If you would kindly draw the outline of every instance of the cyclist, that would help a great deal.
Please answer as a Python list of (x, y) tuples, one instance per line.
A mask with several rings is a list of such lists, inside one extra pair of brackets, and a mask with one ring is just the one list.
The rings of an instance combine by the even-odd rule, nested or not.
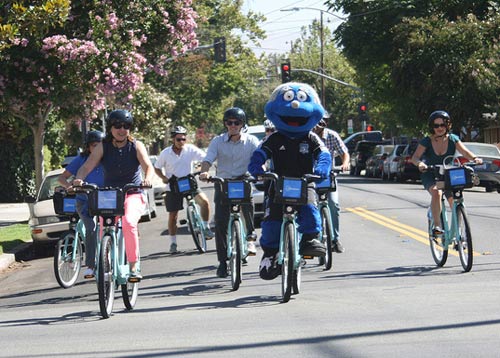
[[(174, 192), (168, 183), (170, 179), (177, 177), (182, 177), (191, 173), (193, 162), (205, 159), (205, 152), (192, 144), (187, 144), (187, 129), (181, 126), (176, 126), (170, 131), (170, 136), (172, 140), (172, 145), (163, 149), (154, 165), (156, 174), (167, 184), (167, 193), (165, 199), (165, 206), (168, 213), (168, 230), (171, 240), (170, 253), (177, 253), (177, 242), (176, 237), (178, 212), (183, 209), (183, 204), (184, 198), (182, 194)], [(201, 214), (204, 226), (204, 234), (207, 239), (215, 237), (213, 233), (210, 229), (208, 222), (210, 214), (210, 210), (209, 201), (206, 195), (198, 188), (195, 198), (201, 210)]]
[[(421, 177), (423, 186), (431, 195), (431, 210), (435, 225), (433, 232), (434, 236), (442, 235), (444, 232), (440, 224), (441, 202), (441, 190), (437, 189), (435, 180), (434, 173), (426, 171), (428, 165), (440, 165), (447, 156), (453, 156), (457, 150), (460, 153), (466, 158), (479, 164), (482, 164), (482, 159), (477, 157), (469, 150), (464, 145), (457, 136), (449, 132), (452, 126), (451, 119), (448, 113), (442, 110), (438, 110), (431, 113), (428, 119), (428, 128), (430, 135), (422, 139), (416, 149), (411, 159), (412, 163), (418, 168), (421, 173)], [(452, 192), (444, 192), (447, 198), (452, 206)]]
[[(85, 263), (87, 268), (84, 272), (84, 278), (89, 279), (95, 277), (95, 260), (96, 240), (95, 223), (93, 217), (90, 216), (88, 210), (88, 197), (84, 194), (76, 194), (76, 208), (80, 218), (84, 223), (86, 235), (85, 240), (85, 248), (86, 256)], [(101, 132), (96, 130), (90, 131), (86, 134), (85, 143), (85, 149), (81, 154), (74, 158), (61, 174), (58, 178), (59, 183), (66, 189), (72, 187), (68, 180), (69, 178), (76, 175), (78, 170), (85, 162), (96, 147), (103, 139), (105, 135)], [(85, 180), (89, 183), (95, 184), (99, 187), (103, 186), (104, 179), (102, 166), (99, 164), (86, 176)]]
[[(81, 185), (90, 171), (101, 163), (104, 170), (104, 187), (123, 187), (130, 182), (139, 185), (151, 186), (152, 177), (155, 172), (143, 143), (132, 137), (130, 133), (133, 125), (133, 117), (129, 111), (121, 109), (111, 111), (106, 119), (106, 136), (102, 142), (98, 144), (87, 160), (78, 171), (72, 185)], [(129, 282), (137, 282), (141, 280), (142, 276), (136, 266), (139, 255), (138, 224), (146, 204), (145, 194), (140, 191), (130, 192), (126, 195), (124, 204), (125, 214), (122, 218), (122, 226), (127, 258), (130, 268)], [(141, 167), (146, 178), (142, 178)]]
[[(332, 157), (332, 164), (336, 156), (341, 157), (341, 165), (342, 171), (348, 171), (350, 163), (350, 156), (347, 148), (337, 132), (331, 129), (327, 128), (327, 122), (330, 117), (329, 113), (325, 111), (325, 114), (318, 124), (314, 127), (313, 131), (319, 136), (329, 150)], [(331, 213), (334, 228), (333, 239), (333, 244), (332, 248), (333, 252), (340, 253), (344, 253), (344, 248), (339, 239), (339, 219), (340, 209), (338, 191), (338, 185), (337, 190), (329, 193), (328, 202)]]
[[(205, 180), (209, 178), (208, 170), (216, 159), (217, 161), (216, 176), (228, 179), (240, 179), (248, 175), (247, 168), (252, 154), (259, 144), (259, 140), (255, 136), (242, 132), (242, 129), (246, 123), (246, 114), (241, 108), (233, 107), (225, 111), (223, 117), (223, 121), (227, 131), (212, 139), (209, 145), (205, 159), (202, 161), (201, 168), (200, 180)], [(217, 276), (222, 278), (227, 277), (228, 273), (227, 268), (227, 230), (230, 212), (230, 208), (228, 204), (222, 202), (221, 197), (221, 188), (216, 184), (214, 197), (215, 207), (215, 234), (217, 253), (219, 264), (217, 271)], [(249, 204), (242, 204), (241, 206), (247, 229), (248, 253), (252, 256), (256, 255), (255, 241), (257, 237), (255, 232), (253, 220), (254, 210), (253, 201)]]

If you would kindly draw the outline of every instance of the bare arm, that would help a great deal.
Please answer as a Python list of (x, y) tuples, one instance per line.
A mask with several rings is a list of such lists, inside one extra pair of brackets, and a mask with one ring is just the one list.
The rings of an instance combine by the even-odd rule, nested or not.
[(75, 176), (75, 180), (73, 182), (74, 185), (81, 185), (89, 173), (98, 165), (102, 158), (103, 154), (103, 146), (100, 142), (94, 149), (88, 158), (85, 162), (80, 168)]
[(411, 159), (411, 162), (418, 168), (420, 172), (424, 171), (427, 167), (427, 165), (420, 160), (426, 148), (421, 144), (418, 144), (417, 148), (414, 153)]
[(210, 162), (204, 161), (201, 163), (201, 172), (199, 176), (200, 180), (206, 180), (209, 176), (208, 171), (211, 166)]
[(168, 179), (164, 174), (162, 170), (163, 169), (157, 168), (155, 167), (154, 169), (157, 176), (161, 178), (163, 183), (168, 183)]
[(349, 171), (350, 163), (350, 156), (348, 152), (343, 153), (345, 154), (340, 155), (342, 161), (341, 168), (342, 166), (342, 171)]
[(73, 175), (67, 170), (64, 171), (64, 172), (60, 174), (58, 178), (58, 182), (66, 189), (70, 187), (72, 185), (66, 180)]
[(482, 163), (482, 159), (477, 157), (468, 149), (465, 146), (461, 141), (460, 141), (456, 143), (456, 149), (466, 158), (471, 161), (473, 161), (477, 163), (477, 164), (481, 164)]
[(143, 143), (139, 141), (136, 141), (137, 158), (145, 174), (145, 177), (142, 184), (146, 186), (152, 186), (152, 178), (155, 173), (154, 168), (150, 160), (145, 147)]

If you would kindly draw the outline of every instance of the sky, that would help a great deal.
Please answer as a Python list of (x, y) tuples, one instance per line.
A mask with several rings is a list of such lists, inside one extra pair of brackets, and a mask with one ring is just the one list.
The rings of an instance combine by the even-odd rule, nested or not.
[[(258, 54), (263, 53), (285, 53), (290, 51), (291, 46), (291, 42), (300, 37), (300, 31), (303, 26), (309, 26), (316, 18), (319, 22), (321, 10), (327, 11), (327, 7), (323, 4), (326, 0), (245, 0), (242, 10), (246, 14), (249, 10), (263, 14), (268, 20), (260, 25), (262, 29), (266, 31), (267, 38), (261, 42), (261, 48), (251, 48)], [(342, 21), (338, 18), (324, 12), (323, 15), (323, 22), (325, 26), (332, 30)], [(302, 8), (307, 7), (318, 9), (301, 9), (298, 11), (290, 11), (285, 12), (280, 10), (298, 7)], [(338, 15), (343, 16), (340, 12)]]

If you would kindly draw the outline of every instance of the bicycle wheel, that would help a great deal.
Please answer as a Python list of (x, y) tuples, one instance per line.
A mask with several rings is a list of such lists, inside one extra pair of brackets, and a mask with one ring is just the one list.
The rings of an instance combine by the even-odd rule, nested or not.
[(114, 263), (115, 255), (111, 236), (107, 235), (102, 238), (98, 269), (98, 282), (97, 280), (100, 310), (100, 311), (103, 318), (109, 318), (113, 307), (115, 290), (114, 275)]
[(54, 255), (54, 261), (53, 263), (55, 276), (57, 281), (61, 287), (66, 288), (72, 287), (75, 283), (78, 277), (81, 268), (82, 258), (82, 242), (73, 229), (63, 234), (56, 244)]
[[(139, 283), (137, 282), (128, 282), (127, 280), (127, 283), (121, 285), (122, 296), (124, 304), (127, 310), (132, 310), (134, 307), (136, 303), (138, 295)], [(127, 260), (125, 256), (125, 267), (127, 264)]]
[(469, 225), (465, 209), (462, 205), (458, 205), (456, 209), (458, 228), (457, 239), (458, 248), (460, 259), (464, 272), (468, 272), (471, 270), (473, 263), (473, 250), (472, 239)]
[(229, 259), (231, 274), (231, 278), (232, 288), (235, 292), (239, 288), (241, 281), (241, 229), (238, 221), (231, 221), (231, 240), (230, 242), (232, 255)]
[(282, 282), (281, 286), (282, 296), (282, 302), (285, 303), (289, 301), (292, 291), (293, 278), (294, 270), (294, 238), (295, 232), (294, 227), (292, 223), (287, 223), (285, 227), (284, 236), (284, 254), (282, 266)]
[(326, 250), (326, 255), (318, 257), (319, 265), (325, 265), (325, 270), (330, 270), (332, 266), (332, 261), (333, 257), (332, 252), (332, 224), (331, 217), (329, 214), (329, 209), (326, 207), (322, 207), (320, 211), (322, 225), (321, 238), (322, 242), (325, 244)]
[(189, 229), (193, 238), (196, 247), (199, 253), (206, 253), (206, 242), (203, 231), (203, 224), (201, 220), (197, 214), (193, 206), (189, 205), (187, 207), (187, 213)]
[[(433, 230), (434, 224), (432, 219), (428, 219), (428, 231), (430, 247), (433, 258), (437, 266), (442, 267), (446, 263), (448, 255), (448, 247), (443, 247), (444, 233), (442, 237), (434, 237), (432, 230)], [(444, 222), (443, 219), (442, 217), (442, 222)], [(443, 213), (440, 214), (443, 215)]]

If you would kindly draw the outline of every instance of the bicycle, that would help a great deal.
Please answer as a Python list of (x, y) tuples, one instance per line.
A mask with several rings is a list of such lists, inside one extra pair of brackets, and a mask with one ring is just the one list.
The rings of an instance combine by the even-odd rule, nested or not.
[(222, 189), (223, 199), (229, 203), (230, 207), (230, 214), (228, 223), (227, 240), (227, 256), (229, 260), (229, 264), (232, 288), (234, 291), (238, 290), (242, 280), (242, 264), (246, 262), (246, 258), (248, 254), (246, 228), (244, 217), (241, 212), (241, 204), (250, 203), (251, 199), (251, 183), (256, 181), (252, 178), (234, 179), (225, 179), (213, 176), (207, 179), (210, 182), (220, 184)]
[[(123, 189), (119, 188), (97, 188), (95, 185), (87, 184), (81, 187), (91, 190), (89, 198), (89, 211), (91, 215), (102, 217), (102, 231), (98, 253), (96, 257), (97, 262), (96, 266), (97, 270), (96, 278), (98, 289), (100, 312), (103, 318), (109, 318), (112, 312), (115, 294), (115, 291), (120, 285), (121, 289), (123, 302), (127, 310), (132, 310), (137, 302), (139, 284), (138, 281), (129, 282), (130, 269), (127, 261), (124, 241), (121, 224), (121, 218), (124, 214), (124, 204), (125, 196), (128, 192), (151, 187), (149, 186), (130, 184), (125, 185)], [(140, 270), (140, 257), (137, 263), (137, 270)]]
[[(63, 288), (70, 288), (76, 283), (81, 269), (83, 258), (83, 244), (85, 240), (85, 227), (76, 210), (76, 199), (74, 194), (70, 194), (66, 192), (55, 192), (53, 198), (54, 209), (57, 215), (69, 216), (69, 230), (62, 234), (55, 247), (53, 265), (55, 277), (59, 285)], [(74, 193), (80, 192), (78, 189)]]
[[(473, 173), (474, 162), (460, 164), (459, 166), (434, 165), (429, 166), (427, 170), (433, 170), (435, 175), (437, 188), (443, 190), (441, 197), (441, 221), (444, 234), (435, 236), (433, 231), (434, 225), (432, 215), (429, 207), (428, 214), (428, 227), (430, 247), (433, 258), (438, 267), (442, 267), (446, 263), (448, 256), (448, 250), (450, 245), (459, 252), (460, 259), (464, 272), (469, 272), (473, 264), (473, 246), (471, 233), (464, 202), (463, 193), (463, 189), (470, 188), (474, 185), (476, 178)], [(446, 198), (445, 191), (451, 191), (453, 200), (450, 213), (451, 220), (448, 218), (446, 206)], [(444, 163), (449, 157), (442, 162)]]
[(276, 184), (276, 188), (274, 202), (283, 204), (283, 212), (278, 255), (278, 264), (281, 265), (281, 273), (282, 279), (281, 284), (282, 302), (285, 303), (290, 300), (292, 294), (300, 294), (301, 276), (302, 260), (311, 257), (299, 255), (299, 246), (301, 235), (298, 231), (296, 220), (298, 211), (298, 207), (307, 204), (308, 190), (308, 183), (321, 178), (319, 175), (307, 174), (300, 178), (284, 177), (279, 177), (274, 173), (264, 173), (257, 179), (268, 180), (273, 180)]
[(326, 255), (318, 257), (318, 263), (325, 266), (325, 270), (330, 270), (333, 263), (333, 239), (334, 235), (333, 222), (328, 199), (330, 192), (334, 192), (337, 190), (336, 185), (336, 177), (338, 172), (342, 171), (342, 167), (334, 167), (330, 173), (330, 176), (317, 182), (315, 187), (318, 198), (318, 209), (320, 213), (322, 226), (321, 237), (321, 242), (325, 243), (326, 251)]
[(171, 181), (171, 186), (172, 190), (183, 195), (186, 200), (187, 205), (186, 210), (186, 215), (187, 219), (180, 220), (180, 224), (184, 225), (184, 224), (188, 223), (189, 230), (191, 234), (197, 250), (201, 253), (205, 253), (207, 249), (207, 240), (212, 239), (206, 237), (205, 234), (203, 221), (200, 214), (200, 208), (194, 199), (196, 195), (198, 187), (195, 176), (200, 174), (202, 172), (196, 172), (186, 176), (177, 178)]

